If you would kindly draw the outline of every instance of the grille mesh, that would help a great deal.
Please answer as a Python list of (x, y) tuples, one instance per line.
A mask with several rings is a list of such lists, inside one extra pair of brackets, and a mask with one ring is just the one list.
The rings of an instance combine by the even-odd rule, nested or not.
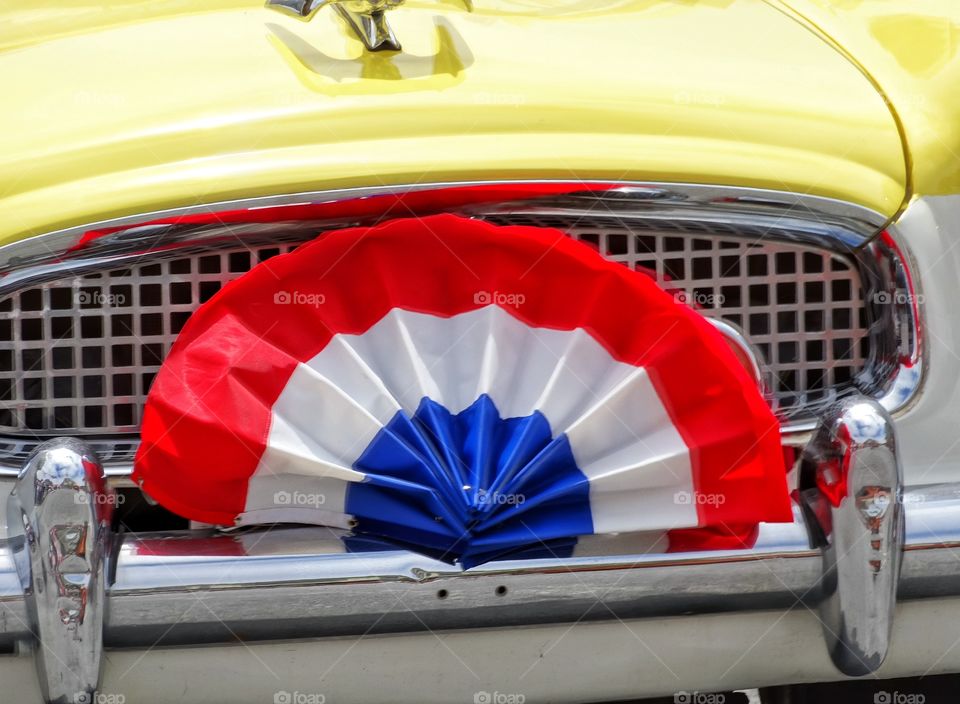
[(95, 434), (135, 432), (139, 426), (143, 404), (154, 377), (175, 338), (193, 311), (217, 292), (227, 282), (248, 271), (253, 265), (296, 247), (295, 243), (250, 249), (242, 248), (201, 250), (173, 258), (62, 279), (26, 289), (0, 302), (0, 401), (0, 432), (57, 433), (76, 431)]
[[(130, 459), (147, 391), (172, 343), (191, 313), (227, 283), (260, 262), (296, 247), (296, 243), (248, 248), (237, 246), (177, 251), (176, 257), (126, 265), (112, 270), (78, 275), (29, 287), (0, 300), (0, 436), (0, 454), (23, 456), (37, 436), (71, 434), (125, 436), (125, 444), (113, 444), (113, 462)], [(688, 303), (708, 316), (720, 318), (742, 329), (760, 353), (772, 381), (775, 404), (788, 416), (827, 402), (852, 387), (853, 379), (864, 367), (868, 343), (863, 295), (856, 267), (850, 261), (826, 251), (767, 238), (716, 234), (716, 230), (683, 232), (667, 227), (659, 229), (599, 217), (577, 218), (516, 214), (486, 215), (491, 222), (556, 227), (593, 246), (610, 259), (633, 268), (646, 269), (668, 290), (682, 291)]]
[(500, 224), (519, 224), (558, 228), (594, 247), (608, 259), (654, 274), (659, 284), (708, 317), (724, 320), (739, 328), (758, 351), (770, 380), (776, 408), (786, 416), (806, 415), (852, 388), (855, 376), (863, 369), (870, 350), (861, 279), (853, 262), (830, 251), (783, 242), (762, 231), (751, 237), (703, 235), (718, 228), (689, 231), (638, 230), (646, 223), (631, 223), (629, 227), (606, 218), (580, 217), (573, 223), (560, 216), (509, 215), (490, 218)]

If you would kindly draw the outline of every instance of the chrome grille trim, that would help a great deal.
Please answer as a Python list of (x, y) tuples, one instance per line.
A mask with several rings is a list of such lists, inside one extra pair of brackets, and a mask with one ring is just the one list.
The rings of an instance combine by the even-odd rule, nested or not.
[[(630, 266), (653, 264), (658, 280), (666, 286), (687, 286), (709, 281), (712, 287), (724, 258), (744, 256), (739, 273), (723, 279), (723, 287), (739, 287), (742, 303), (751, 286), (766, 286), (771, 295), (763, 306), (707, 305), (702, 312), (741, 327), (768, 361), (776, 398), (784, 412), (787, 431), (806, 430), (815, 411), (840, 395), (860, 389), (887, 399), (892, 411), (908, 402), (919, 385), (920, 353), (916, 311), (904, 324), (902, 312), (871, 303), (862, 289), (872, 291), (904, 288), (905, 263), (898, 260), (886, 271), (874, 263), (891, 254), (882, 246), (882, 257), (861, 255), (878, 244), (867, 237), (881, 222), (862, 208), (850, 207), (853, 216), (845, 219), (843, 203), (740, 189), (629, 184), (610, 191), (460, 208), (461, 212), (505, 224), (563, 225), (574, 236), (597, 245), (607, 257)], [(23, 333), (52, 310), (57, 289), (66, 289), (79, 301), (81, 294), (108, 294), (100, 331), (82, 306), (64, 315), (77, 330), (100, 335), (103, 357), (77, 375), (70, 390), (62, 380), (60, 392), (82, 396), (80, 385), (87, 384), (91, 398), (80, 402), (80, 407), (101, 407), (101, 429), (70, 426), (84, 411), (75, 411), (73, 420), (62, 410), (58, 427), (42, 427), (37, 439), (26, 421), (26, 406), (13, 408), (0, 383), (0, 463), (16, 464), (45, 436), (78, 433), (99, 446), (105, 463), (119, 473), (126, 471), (135, 446), (139, 413), (149, 382), (187, 313), (245, 267), (231, 264), (231, 256), (289, 248), (322, 230), (345, 226), (349, 221), (250, 223), (223, 225), (179, 226), (165, 223), (142, 225), (158, 216), (143, 216), (85, 248), (76, 248), (77, 231), (70, 230), (0, 248), (0, 318), (17, 328), (8, 343), (0, 341), (0, 380), (8, 369), (5, 352), (21, 355), (29, 342)], [(797, 287), (823, 283), (825, 303), (818, 303), (824, 316), (846, 311), (851, 319), (850, 334), (803, 329), (801, 303), (794, 308), (777, 303), (775, 289), (780, 284)], [(820, 385), (801, 378), (794, 401), (786, 392), (783, 375), (801, 368), (808, 342), (821, 349), (827, 365), (835, 355), (834, 342), (850, 340), (850, 358), (828, 372)], [(161, 321), (141, 319), (156, 314), (139, 312), (129, 326), (114, 333), (113, 318), (129, 315), (130, 306), (108, 298), (112, 294), (129, 295), (131, 306), (143, 303), (140, 287), (159, 285), (161, 312)], [(53, 398), (54, 382), (43, 373), (27, 376), (36, 386), (37, 410), (47, 413), (47, 426), (55, 426), (62, 399)], [(15, 314), (10, 293), (32, 286), (41, 292), (19, 319)], [(779, 313), (797, 312), (799, 332), (790, 339), (773, 322)], [(776, 271), (777, 256), (793, 254), (802, 279)], [(70, 246), (56, 259), (40, 256), (37, 239)], [(109, 275), (108, 269), (120, 270), (138, 268), (142, 282), (128, 290), (123, 276)], [(904, 346), (917, 361), (909, 375), (897, 374)], [(82, 365), (86, 342), (76, 337), (70, 345), (74, 362)], [(219, 260), (221, 269), (197, 272), (196, 265), (206, 256)], [(780, 344), (796, 343), (797, 362), (782, 359)], [(824, 271), (801, 271), (806, 256), (821, 259)], [(713, 279), (700, 279), (693, 269), (709, 258)], [(850, 300), (834, 300), (832, 285), (850, 286)], [(767, 261), (767, 273), (749, 277), (750, 261)], [(768, 316), (768, 333), (763, 333), (751, 316)], [(311, 202), (309, 195), (284, 198), (283, 204)], [(173, 299), (176, 286), (189, 288), (189, 296)], [(113, 364), (114, 347), (119, 349), (121, 367)], [(888, 339), (895, 328), (904, 330), (899, 339)], [(712, 242), (710, 249), (695, 249), (700, 241)], [(12, 411), (20, 425), (6, 424)], [(187, 274), (183, 261), (195, 262)], [(109, 223), (83, 228), (85, 232)]]

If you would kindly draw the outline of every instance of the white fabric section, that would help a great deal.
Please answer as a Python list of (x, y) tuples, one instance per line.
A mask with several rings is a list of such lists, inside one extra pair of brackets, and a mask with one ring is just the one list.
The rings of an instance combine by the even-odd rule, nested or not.
[(633, 368), (630, 374), (617, 386), (598, 398), (592, 407), (565, 430), (578, 465), (591, 482), (591, 508), (596, 532), (611, 532), (623, 530), (644, 530), (660, 527), (691, 527), (697, 525), (696, 507), (690, 498), (693, 494), (692, 467), (686, 445), (666, 411), (644, 368)]
[[(256, 473), (317, 475), (337, 477), (349, 481), (361, 481), (364, 474), (351, 470), (350, 466), (384, 424), (343, 390), (335, 379), (330, 379), (306, 365), (300, 363), (274, 405), (266, 450)], [(343, 458), (351, 458), (346, 464)]]
[(597, 491), (591, 483), (590, 501), (594, 533), (608, 533), (624, 531), (647, 531), (661, 529), (689, 528), (698, 526), (696, 507), (691, 499), (692, 490), (673, 487), (656, 487), (615, 492)]
[[(377, 433), (401, 409), (412, 414), (426, 396), (456, 414), (471, 405), (482, 393), (490, 396), (503, 417), (524, 417), (538, 410), (548, 419), (555, 436), (566, 432), (579, 467), (591, 481), (591, 504), (597, 532), (697, 524), (695, 505), (672, 500), (676, 492), (693, 492), (689, 451), (671, 421), (645, 371), (617, 361), (585, 330), (563, 331), (529, 327), (495, 305), (447, 318), (395, 309), (361, 335), (338, 335), (314, 358), (298, 366), (274, 407), (268, 445), (254, 478), (290, 474), (306, 477), (326, 477), (340, 482), (361, 481), (364, 475), (350, 468)], [(250, 490), (247, 512), (270, 509), (261, 502), (271, 497)]]
[(253, 476), (249, 482), (245, 511), (236, 518), (236, 526), (257, 525), (282, 522), (312, 524), (348, 528), (350, 517), (344, 514), (347, 483), (339, 478), (317, 476), (260, 474)]
[(395, 309), (362, 335), (340, 335), (306, 365), (325, 378), (334, 379), (346, 397), (363, 400), (363, 405), (384, 424), (399, 407), (412, 413), (426, 395), (455, 413), (461, 412), (485, 392), (494, 400), (504, 417), (523, 417), (539, 409), (558, 432), (572, 424), (582, 413), (636, 371), (636, 367), (618, 362), (584, 330), (562, 331), (528, 327), (499, 307), (491, 306), (448, 318)]

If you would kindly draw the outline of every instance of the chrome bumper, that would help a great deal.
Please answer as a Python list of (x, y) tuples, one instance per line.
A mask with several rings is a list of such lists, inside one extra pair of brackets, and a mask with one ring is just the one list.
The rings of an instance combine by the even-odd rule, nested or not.
[(827, 648), (840, 673), (857, 676), (877, 669), (887, 653), (896, 601), (960, 595), (960, 573), (954, 551), (960, 544), (960, 485), (915, 488), (902, 494), (892, 425), (885, 411), (873, 401), (854, 399), (841, 404), (821, 424), (802, 456), (793, 524), (764, 524), (754, 549), (670, 554), (646, 552), (642, 536), (597, 536), (582, 540), (578, 554), (571, 558), (497, 561), (467, 571), (406, 551), (344, 553), (339, 532), (321, 528), (282, 528), (240, 535), (205, 533), (114, 535), (110, 533), (111, 494), (97, 460), (80, 442), (65, 439), (48, 442), (24, 467), (9, 503), (10, 540), (0, 551), (0, 648), (34, 651), (44, 698), (68, 703), (97, 689), (104, 648), (170, 646), (521, 626), (718, 613), (784, 610), (803, 605), (819, 610)]

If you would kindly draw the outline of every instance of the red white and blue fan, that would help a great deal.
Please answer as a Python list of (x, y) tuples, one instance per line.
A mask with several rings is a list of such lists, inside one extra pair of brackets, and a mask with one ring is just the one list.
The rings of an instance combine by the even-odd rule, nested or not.
[(585, 534), (736, 525), (791, 520), (777, 421), (722, 336), (701, 316), (657, 287), (653, 280), (612, 262), (554, 229), (500, 226), (446, 215), (331, 232), (287, 255), (269, 259), (229, 285), (192, 315), (158, 375), (147, 401), (135, 476), (145, 491), (171, 510), (196, 521), (235, 525), (289, 522), (337, 526), (469, 565), (495, 556), (557, 544)]

